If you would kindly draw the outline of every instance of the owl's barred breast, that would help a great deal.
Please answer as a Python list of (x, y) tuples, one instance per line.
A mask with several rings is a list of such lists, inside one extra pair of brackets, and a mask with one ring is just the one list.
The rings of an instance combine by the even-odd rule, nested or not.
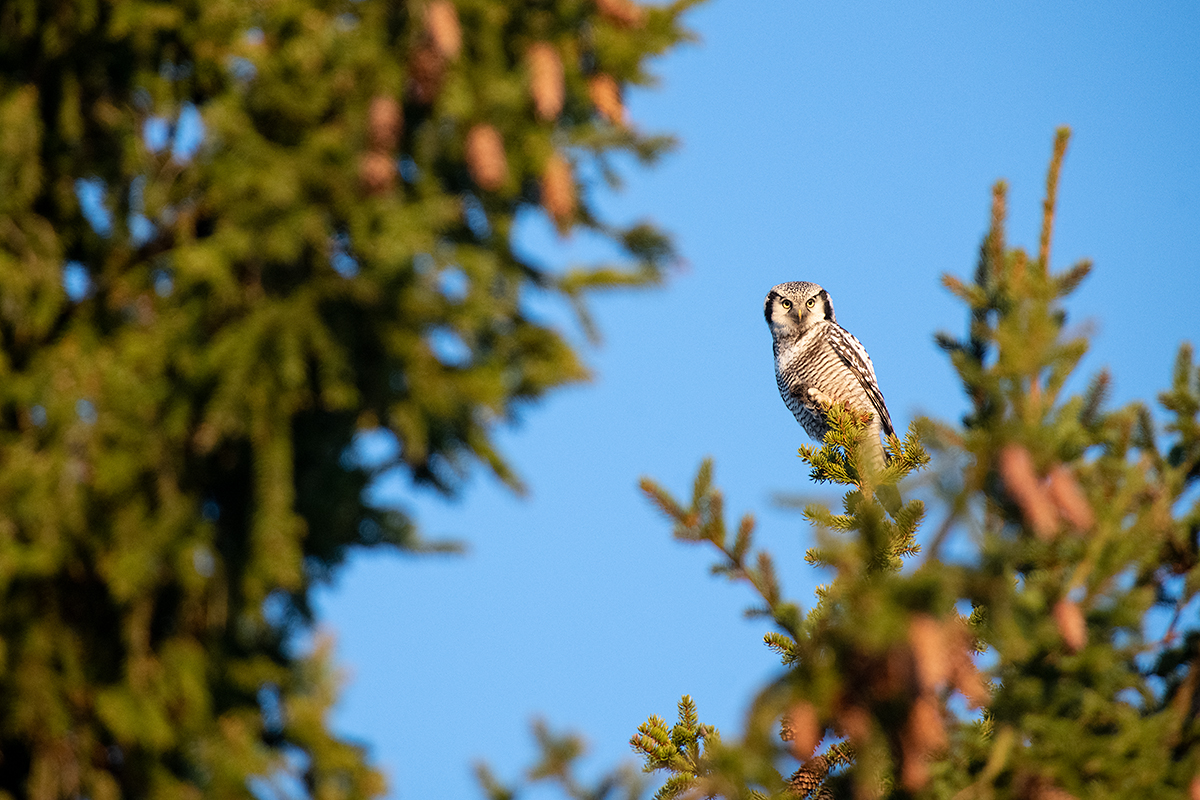
[(845, 403), (859, 413), (877, 415), (859, 380), (837, 353), (828, 344), (827, 327), (833, 327), (829, 322), (812, 328), (799, 340), (780, 349), (775, 360), (777, 383), (786, 404), (809, 436), (820, 441), (829, 430), (824, 410), (809, 396), (809, 389), (814, 388), (834, 403)]

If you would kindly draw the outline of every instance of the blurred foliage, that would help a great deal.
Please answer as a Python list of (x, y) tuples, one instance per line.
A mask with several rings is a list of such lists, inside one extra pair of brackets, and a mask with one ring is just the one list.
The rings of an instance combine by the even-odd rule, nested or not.
[[(712, 463), (702, 465), (689, 503), (683, 504), (649, 480), (642, 484), (649, 497), (673, 522), (677, 539), (711, 544), (719, 553), (714, 572), (749, 584), (776, 626), (764, 639), (780, 655), (786, 670), (758, 694), (747, 712), (745, 737), (736, 741), (703, 724), (686, 696), (675, 728), (653, 715), (630, 740), (648, 770), (666, 773), (658, 798), (920, 798), (1056, 800), (1075, 798), (1200, 798), (1200, 626), (1196, 603), (1200, 580), (1200, 370), (1187, 343), (1180, 348), (1170, 390), (1160, 394), (1157, 416), (1140, 402), (1110, 411), (1105, 402), (1110, 376), (1101, 372), (1081, 396), (1063, 391), (1087, 344), (1082, 332), (1068, 327), (1062, 301), (1089, 272), (1087, 261), (1056, 275), (1048, 266), (1058, 178), (1068, 138), (1066, 128), (1058, 132), (1048, 176), (1038, 255), (1005, 246), (1005, 185), (995, 186), (991, 219), (973, 282), (947, 276), (943, 282), (969, 309), (966, 337), (939, 335), (971, 403), (961, 426), (922, 420), (902, 443), (893, 439), (888, 478), (899, 479), (928, 462), (922, 443), (934, 451), (933, 501), (941, 523), (917, 542), (925, 511), (919, 499), (887, 511), (859, 477), (856, 453), (862, 422), (834, 408), (825, 447), (800, 449), (816, 480), (850, 485), (840, 514), (814, 503), (803, 511), (818, 537), (806, 560), (832, 574), (807, 613), (783, 594), (769, 553), (754, 550), (752, 518), (744, 518), (729, 543), (720, 492), (712, 484)], [(956, 539), (956, 558), (940, 558), (950, 538)]]
[[(520, 480), (493, 445), (493, 431), (547, 391), (588, 376), (572, 345), (527, 309), (547, 298), (580, 311), (591, 290), (655, 282), (673, 257), (670, 241), (649, 223), (615, 228), (595, 215), (591, 192), (620, 181), (618, 167), (651, 162), (671, 145), (670, 138), (644, 135), (628, 120), (621, 96), (628, 86), (650, 84), (647, 61), (687, 38), (679, 21), (690, 0), (644, 8), (628, 0), (183, 0), (17, 0), (0, 4), (0, 794), (9, 797), (365, 797), (384, 790), (360, 749), (331, 736), (325, 718), (334, 691), (326, 649), (298, 655), (295, 637), (311, 625), (310, 589), (340, 564), (351, 546), (427, 549), (404, 513), (367, 506), (362, 491), (378, 472), (399, 466), (416, 481), (452, 493), (475, 462), (519, 490)], [(518, 214), (547, 214), (560, 232), (588, 231), (613, 243), (623, 262), (553, 272), (514, 250), (511, 236)], [(399, 440), (396, 459), (369, 466), (352, 457), (357, 433), (383, 429)]]
[(599, 776), (592, 782), (586, 782), (577, 776), (577, 763), (585, 753), (585, 746), (581, 738), (575, 735), (554, 733), (542, 720), (533, 724), (533, 731), (541, 758), (517, 783), (510, 785), (501, 782), (485, 764), (476, 765), (476, 777), (485, 795), (491, 800), (511, 800), (535, 789), (553, 789), (555, 793), (572, 800), (634, 800), (643, 796), (646, 780), (635, 768), (626, 765)]

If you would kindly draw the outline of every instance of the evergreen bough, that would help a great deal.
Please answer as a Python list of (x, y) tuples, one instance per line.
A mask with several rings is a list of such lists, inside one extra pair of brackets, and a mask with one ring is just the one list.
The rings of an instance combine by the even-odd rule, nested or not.
[[(592, 192), (619, 181), (616, 158), (652, 163), (672, 140), (642, 133), (627, 119), (622, 93), (651, 81), (646, 62), (686, 38), (679, 19), (691, 0), (645, 7), (628, 0), (103, 0), (0, 3), (0, 798), (369, 797), (385, 789), (360, 747), (331, 734), (327, 719), (334, 683), (326, 646), (298, 653), (297, 636), (312, 626), (311, 589), (332, 574), (353, 546), (430, 550), (405, 512), (367, 505), (363, 489), (383, 470), (399, 467), (416, 481), (452, 494), (471, 464), (484, 465), (517, 491), (521, 481), (493, 443), (494, 430), (548, 391), (587, 378), (587, 370), (561, 333), (529, 311), (530, 299), (550, 297), (586, 316), (585, 297), (596, 289), (655, 283), (673, 258), (670, 240), (648, 223), (614, 227), (595, 214)], [(514, 249), (511, 235), (519, 214), (545, 214), (563, 235), (585, 230), (613, 243), (621, 262), (552, 271)], [(400, 445), (392, 462), (367, 465), (352, 458), (359, 432), (388, 430)]]

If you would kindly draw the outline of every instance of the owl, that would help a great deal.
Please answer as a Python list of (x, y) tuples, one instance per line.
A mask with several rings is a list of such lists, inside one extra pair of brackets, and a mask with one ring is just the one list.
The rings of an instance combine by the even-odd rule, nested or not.
[(777, 384), (784, 402), (810, 437), (821, 442), (829, 429), (825, 411), (833, 404), (844, 402), (854, 411), (872, 416), (867, 441), (876, 469), (882, 468), (885, 461), (880, 435), (893, 435), (893, 425), (875, 375), (870, 357), (860, 342), (837, 323), (829, 293), (818, 284), (803, 281), (782, 283), (771, 289), (765, 300), (764, 314), (772, 335)]

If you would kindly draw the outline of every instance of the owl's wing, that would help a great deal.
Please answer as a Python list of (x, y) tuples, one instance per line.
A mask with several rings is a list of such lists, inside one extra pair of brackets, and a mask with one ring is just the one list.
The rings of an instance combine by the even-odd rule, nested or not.
[(837, 355), (849, 368), (859, 382), (874, 409), (876, 418), (886, 436), (894, 433), (893, 426), (875, 375), (870, 357), (858, 339), (838, 325), (831, 325), (829, 340), (831, 347)]

